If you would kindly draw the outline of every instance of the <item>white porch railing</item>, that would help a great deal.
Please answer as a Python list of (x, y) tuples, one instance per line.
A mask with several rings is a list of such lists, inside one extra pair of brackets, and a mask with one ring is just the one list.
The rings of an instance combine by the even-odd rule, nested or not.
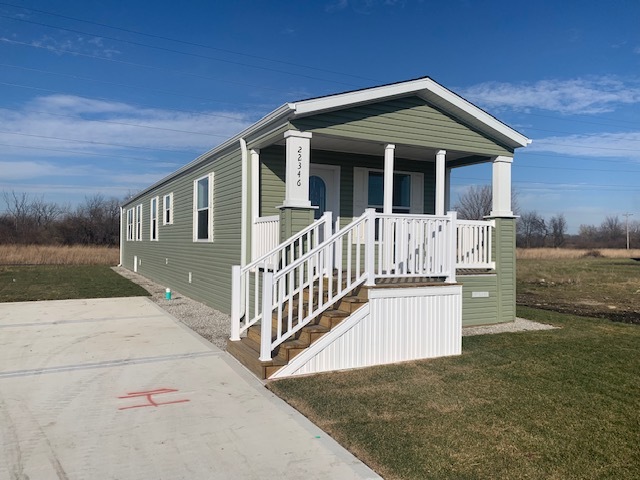
[(456, 213), (451, 211), (447, 216), (401, 215), (376, 213), (377, 223), (377, 232), (376, 239), (380, 247), (377, 257), (377, 262), (375, 274), (377, 278), (408, 277), (446, 277), (449, 282), (455, 282), (455, 235)]
[[(260, 258), (270, 251), (276, 249), (280, 242), (279, 240), (280, 232), (279, 215), (273, 215), (275, 216), (259, 217), (254, 220), (254, 228), (252, 236), (252, 258), (255, 259)], [(265, 262), (275, 264), (275, 260), (270, 262), (268, 258)]]
[(263, 303), (261, 298), (264, 273), (268, 271), (278, 271), (286, 267), (309, 251), (317, 247), (332, 230), (332, 212), (326, 212), (322, 217), (290, 238), (243, 267), (233, 265), (232, 270), (231, 340), (240, 340), (240, 335), (252, 325), (261, 320)]
[(457, 225), (457, 253), (456, 264), (457, 268), (478, 269), (495, 269), (495, 262), (492, 258), (492, 231), (495, 226), (495, 220), (486, 221), (458, 220)]
[[(449, 283), (455, 283), (456, 268), (490, 268), (492, 222), (458, 221), (455, 211), (443, 216), (380, 214), (369, 208), (363, 215), (319, 243), (321, 220), (301, 232), (286, 243), (246, 267), (233, 267), (234, 291), (231, 340), (239, 340), (241, 333), (264, 317), (273, 319), (262, 322), (260, 360), (269, 361), (274, 348), (293, 336), (319, 314), (333, 305), (360, 285), (375, 285), (376, 279), (403, 277), (421, 277), (442, 278)], [(260, 268), (268, 257), (276, 254), (280, 260), (274, 268)], [(331, 232), (331, 217), (325, 220), (323, 232)], [(313, 248), (296, 250), (304, 241)], [(246, 311), (244, 323), (240, 317), (241, 305)], [(238, 296), (244, 287), (247, 293)]]

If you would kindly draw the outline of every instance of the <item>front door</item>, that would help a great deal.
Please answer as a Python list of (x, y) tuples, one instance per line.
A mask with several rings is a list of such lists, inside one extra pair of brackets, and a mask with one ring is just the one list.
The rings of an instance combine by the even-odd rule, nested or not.
[[(333, 232), (337, 231), (340, 227), (339, 221), (340, 219), (340, 166), (312, 164), (310, 166), (309, 191), (309, 199), (313, 207), (317, 207), (314, 213), (314, 219), (319, 219), (324, 213), (328, 211), (332, 212), (333, 226)], [(327, 238), (325, 232), (321, 232), (321, 238)], [(334, 252), (334, 261), (336, 258), (338, 252)]]
[(310, 164), (309, 191), (309, 199), (313, 207), (317, 207), (314, 213), (314, 218), (319, 219), (327, 210), (332, 212), (334, 221), (338, 220), (340, 213), (339, 208), (340, 202), (339, 195), (340, 167), (328, 165)]

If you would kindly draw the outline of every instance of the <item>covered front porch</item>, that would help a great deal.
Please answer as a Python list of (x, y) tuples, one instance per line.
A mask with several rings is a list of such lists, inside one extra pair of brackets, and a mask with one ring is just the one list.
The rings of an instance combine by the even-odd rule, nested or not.
[[(443, 217), (451, 214), (451, 170), (481, 163), (491, 164), (493, 169), (493, 206), (490, 218), (513, 218), (511, 207), (511, 156), (503, 155), (488, 156), (476, 153), (357, 140), (338, 139), (324, 135), (288, 130), (280, 141), (261, 149), (250, 150), (252, 200), (249, 230), (251, 261), (258, 258), (328, 212), (332, 214), (333, 230), (342, 228), (369, 208), (386, 215), (431, 215)], [(488, 254), (483, 255), (477, 248), (471, 248), (469, 242), (477, 243), (486, 230), (491, 229), (494, 222), (487, 218), (484, 223), (464, 221), (465, 226), (456, 240), (459, 256), (470, 265), (461, 268), (494, 268)], [(481, 240), (488, 247), (489, 241)]]

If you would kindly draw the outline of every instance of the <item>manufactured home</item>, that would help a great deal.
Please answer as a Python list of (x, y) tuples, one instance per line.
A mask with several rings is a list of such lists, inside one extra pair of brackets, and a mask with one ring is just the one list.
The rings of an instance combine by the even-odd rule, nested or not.
[[(532, 142), (526, 137), (428, 77), (284, 104), (250, 127), (127, 201), (121, 211), (121, 265), (232, 316), (228, 351), (264, 379), (456, 354), (461, 352), (461, 327), (514, 321), (515, 315), (515, 221), (511, 204), (511, 169), (515, 150)], [(493, 209), (485, 220), (462, 220), (450, 208), (450, 171), (485, 162), (492, 165)]]

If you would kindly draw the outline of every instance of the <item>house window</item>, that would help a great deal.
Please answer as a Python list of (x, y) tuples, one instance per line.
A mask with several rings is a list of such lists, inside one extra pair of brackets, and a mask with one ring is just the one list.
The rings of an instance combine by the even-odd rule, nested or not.
[[(411, 178), (411, 174), (405, 173), (394, 173), (393, 182), (393, 191), (392, 212), (400, 214), (409, 214), (411, 210), (411, 189), (412, 183)], [(383, 212), (384, 192), (384, 178), (382, 172), (372, 171), (368, 171), (368, 186), (367, 190), (368, 198), (368, 208), (374, 208), (379, 212)]]
[(142, 204), (140, 204), (136, 206), (135, 233), (135, 240), (137, 241), (141, 241), (142, 239)]
[(163, 201), (163, 225), (173, 224), (173, 192), (164, 196)]
[[(395, 171), (393, 179), (393, 189), (392, 212), (396, 214), (422, 214), (424, 210), (424, 175), (419, 172), (399, 172)], [(360, 216), (366, 208), (374, 208), (379, 212), (383, 212), (384, 194), (384, 171), (355, 167), (354, 172), (354, 196), (353, 213), (354, 217)]]
[(194, 181), (194, 241), (213, 241), (213, 173)]
[(127, 241), (133, 241), (134, 239), (134, 209), (132, 208), (127, 210), (127, 226), (126, 237)]
[(154, 241), (158, 241), (158, 207), (159, 197), (153, 197), (150, 202), (150, 240)]

